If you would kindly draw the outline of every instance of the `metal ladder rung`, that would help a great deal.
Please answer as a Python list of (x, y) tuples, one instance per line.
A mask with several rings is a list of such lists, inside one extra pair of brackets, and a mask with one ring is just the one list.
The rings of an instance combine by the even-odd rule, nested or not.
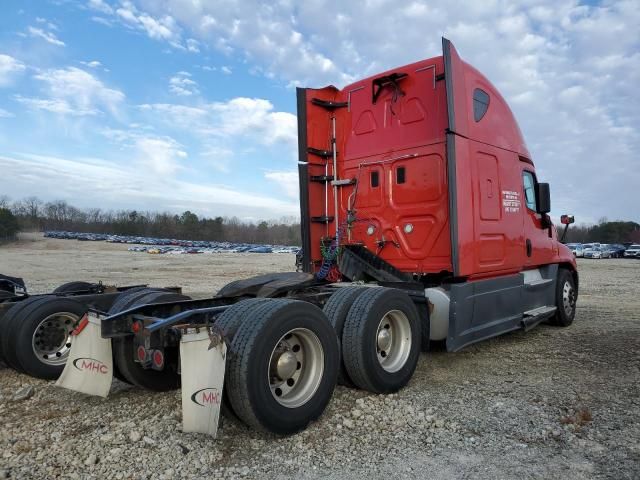
[(330, 185), (339, 187), (342, 186), (346, 186), (356, 184), (356, 178), (351, 178), (353, 179), (349, 179), (335, 180), (330, 183), (332, 184)]
[(317, 182), (319, 183), (332, 182), (333, 185), (334, 176), (330, 175), (313, 175), (309, 178), (311, 182)]
[(333, 151), (329, 150), (324, 150), (311, 147), (308, 147), (307, 150), (308, 153), (314, 155), (327, 159), (333, 157)]
[(311, 221), (315, 223), (329, 223), (333, 221), (335, 217), (331, 216), (317, 216), (315, 217), (311, 217)]

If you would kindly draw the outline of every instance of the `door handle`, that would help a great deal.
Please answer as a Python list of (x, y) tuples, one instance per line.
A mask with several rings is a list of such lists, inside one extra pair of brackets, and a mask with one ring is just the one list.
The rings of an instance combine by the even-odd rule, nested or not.
[(526, 239), (526, 251), (527, 257), (531, 257), (532, 253), (532, 246), (531, 241), (530, 239)]

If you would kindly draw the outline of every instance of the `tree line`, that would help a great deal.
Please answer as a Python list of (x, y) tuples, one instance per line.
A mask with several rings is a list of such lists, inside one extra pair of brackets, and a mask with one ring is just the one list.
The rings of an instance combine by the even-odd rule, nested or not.
[[(301, 245), (299, 221), (293, 217), (284, 217), (277, 221), (246, 222), (234, 217), (198, 217), (194, 212), (186, 211), (179, 215), (165, 212), (142, 212), (135, 210), (105, 210), (97, 208), (79, 209), (62, 200), (43, 202), (35, 196), (12, 202), (7, 196), (0, 196), (0, 241), (14, 238), (18, 230), (25, 231), (64, 230), (80, 232), (114, 234), (195, 240), (226, 241), (240, 243), (259, 243), (289, 245)], [(640, 224), (630, 221), (610, 221), (603, 218), (595, 225), (583, 224), (570, 226), (564, 241), (584, 243), (594, 242), (609, 243), (640, 242)]]
[[(36, 197), (29, 197), (15, 201), (5, 196), (0, 196), (0, 210), (13, 217), (20, 231), (34, 231), (61, 230), (79, 232), (112, 234), (193, 240), (224, 241), (239, 243), (256, 243), (286, 245), (300, 245), (300, 223), (295, 217), (283, 217), (278, 220), (252, 222), (240, 220), (236, 217), (201, 217), (190, 211), (186, 211), (181, 214), (131, 210), (106, 210), (98, 208), (79, 209), (63, 200), (44, 202)], [(0, 239), (3, 235), (2, 223), (0, 224)], [(14, 237), (14, 233), (6, 238)]]
[(592, 225), (583, 224), (577, 225), (570, 225), (565, 240), (568, 243), (589, 243), (593, 242), (608, 243), (623, 243), (627, 242), (640, 243), (640, 224), (632, 221), (609, 221), (605, 218), (599, 220), (598, 224)]

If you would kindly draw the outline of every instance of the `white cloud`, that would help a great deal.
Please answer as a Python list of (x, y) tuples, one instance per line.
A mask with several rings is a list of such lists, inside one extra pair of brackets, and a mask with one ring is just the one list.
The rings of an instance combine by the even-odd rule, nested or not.
[(12, 113), (2, 108), (0, 108), (0, 118), (12, 118), (16, 116)]
[[(182, 181), (171, 175), (150, 176), (149, 172), (127, 162), (90, 158), (66, 159), (56, 157), (24, 154), (19, 156), (0, 156), (0, 171), (7, 174), (0, 177), (0, 191), (16, 198), (24, 197), (24, 192), (37, 192), (45, 200), (64, 199), (76, 205), (109, 208), (135, 208), (157, 211), (167, 210), (178, 212), (188, 209), (202, 215), (212, 216), (216, 215), (261, 218), (279, 218), (283, 215), (297, 215), (299, 211), (296, 202), (288, 202), (267, 196), (243, 192), (226, 185), (206, 185)], [(51, 185), (56, 185), (55, 189), (51, 190)], [(41, 172), (48, 172), (45, 177)]]
[(191, 79), (191, 75), (187, 72), (181, 71), (174, 76), (170, 78), (169, 83), (169, 88), (171, 92), (177, 95), (182, 96), (188, 96), (195, 95), (199, 94), (198, 83)]
[(136, 15), (132, 9), (134, 7), (128, 3), (124, 3), (122, 8), (118, 8), (115, 13), (124, 20), (133, 24), (138, 24), (138, 19)]
[(199, 53), (200, 51), (200, 43), (196, 40), (192, 38), (186, 40), (186, 47), (189, 52), (195, 53)]
[(93, 68), (97, 68), (102, 66), (102, 63), (96, 60), (92, 60), (94, 61), (87, 61), (89, 62), (81, 61), (80, 63), (88, 67)]
[(273, 105), (267, 100), (238, 97), (225, 102), (201, 103), (196, 106), (173, 104), (143, 104), (138, 107), (140, 111), (147, 114), (148, 120), (188, 135), (194, 139), (199, 152), (196, 156), (220, 172), (229, 172), (231, 161), (238, 150), (245, 151), (255, 145), (268, 146), (277, 151), (283, 147), (286, 149), (285, 161), (293, 161), (297, 136), (297, 123), (295, 115), (285, 112), (274, 111)]
[(231, 75), (232, 74), (232, 70), (231, 67), (227, 66), (222, 66), (220, 70), (221, 70), (221, 72), (227, 75)]
[(102, 0), (89, 0), (88, 2), (88, 6), (93, 9), (105, 14), (113, 14), (114, 12), (112, 7), (108, 4)]
[(162, 119), (170, 125), (183, 129), (204, 139), (230, 140), (240, 140), (249, 139), (264, 145), (283, 144), (292, 149), (297, 143), (297, 117), (291, 113), (279, 111), (275, 111), (272, 103), (266, 99), (237, 97), (225, 102), (202, 103), (197, 106), (188, 106), (176, 104), (144, 104), (138, 108), (151, 114), (150, 118)]
[(54, 69), (40, 72), (33, 77), (42, 83), (47, 97), (28, 97), (21, 95), (15, 95), (14, 99), (33, 110), (42, 110), (61, 115), (79, 116), (99, 115), (104, 109), (116, 116), (125, 97), (121, 91), (106, 87), (100, 80), (90, 73), (75, 67), (69, 67), (65, 69)]
[[(195, 39), (191, 38), (183, 41), (181, 30), (171, 15), (167, 13), (159, 16), (150, 15), (149, 13), (141, 11), (130, 1), (126, 0), (122, 0), (118, 8), (115, 8), (101, 0), (94, 1), (90, 0), (88, 4), (89, 8), (111, 16), (112, 18), (121, 22), (128, 27), (145, 33), (151, 38), (157, 40), (166, 41), (175, 48), (192, 52), (199, 53), (199, 42)], [(111, 22), (103, 17), (93, 17), (94, 21), (107, 24)]]
[(101, 133), (114, 142), (130, 156), (142, 170), (149, 174), (158, 176), (173, 175), (184, 168), (184, 161), (189, 157), (182, 144), (170, 137), (151, 134), (145, 130), (144, 126), (133, 126), (131, 130), (125, 130), (105, 128)]
[(40, 38), (51, 44), (58, 46), (65, 46), (65, 43), (59, 39), (57, 37), (53, 32), (48, 32), (40, 28), (29, 26), (27, 30), (30, 36)]
[(92, 15), (91, 20), (95, 22), (108, 27), (112, 27), (114, 23), (110, 20), (104, 17), (97, 16), (93, 16)]
[(170, 138), (163, 138), (141, 137), (136, 140), (135, 146), (138, 152), (138, 159), (141, 164), (148, 167), (155, 173), (159, 175), (174, 175), (181, 167), (180, 161), (187, 158), (187, 154), (176, 141)]
[(168, 16), (168, 15), (158, 20), (148, 15), (140, 15), (138, 20), (150, 38), (162, 40), (171, 40), (178, 35), (174, 32), (175, 27), (175, 23), (172, 17)]
[(215, 125), (210, 129), (210, 133), (224, 136), (228, 135), (235, 136), (251, 136), (257, 138), (262, 144), (269, 145), (279, 142), (295, 144), (297, 137), (297, 120), (295, 115), (285, 112), (274, 111), (274, 105), (266, 99), (238, 97), (225, 102), (215, 102), (207, 105), (207, 109), (214, 114)]
[(74, 106), (64, 99), (58, 98), (48, 99), (32, 97), (25, 97), (17, 94), (14, 99), (28, 108), (32, 110), (43, 110), (60, 115), (79, 116), (96, 115), (99, 110), (84, 107)]
[(12, 84), (16, 77), (26, 69), (25, 65), (14, 57), (4, 54), (0, 54), (0, 87), (8, 86), (8, 85)]
[(276, 183), (285, 193), (289, 197), (295, 199), (299, 199), (299, 182), (298, 173), (295, 171), (274, 171), (274, 172), (265, 172), (265, 178)]
[(19, 101), (28, 105), (32, 108), (38, 108), (62, 114), (87, 115), (94, 115), (105, 109), (115, 116), (126, 96), (120, 91), (105, 86), (102, 81), (90, 73), (75, 67), (69, 67), (65, 69), (54, 69), (41, 72), (33, 77), (43, 83), (49, 98), (45, 99), (32, 99), (20, 97)]

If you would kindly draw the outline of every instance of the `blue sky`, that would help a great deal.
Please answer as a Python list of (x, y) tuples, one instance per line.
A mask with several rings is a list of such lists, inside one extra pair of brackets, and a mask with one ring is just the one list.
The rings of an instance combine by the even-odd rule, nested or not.
[(440, 53), (440, 35), (450, 37), (463, 57), (486, 74), (510, 101), (543, 180), (551, 182), (554, 214), (573, 212), (580, 221), (594, 221), (602, 217), (640, 220), (638, 149), (640, 61), (640, 4), (636, 1), (581, 3), (572, 1), (476, 2), (364, 2), (279, 1), (264, 3), (251, 1), (45, 0), (2, 2), (0, 21), (0, 194), (16, 199), (35, 194), (44, 200), (64, 199), (79, 207), (128, 208), (181, 211), (255, 219), (297, 215), (295, 86), (343, 85), (359, 77)]

